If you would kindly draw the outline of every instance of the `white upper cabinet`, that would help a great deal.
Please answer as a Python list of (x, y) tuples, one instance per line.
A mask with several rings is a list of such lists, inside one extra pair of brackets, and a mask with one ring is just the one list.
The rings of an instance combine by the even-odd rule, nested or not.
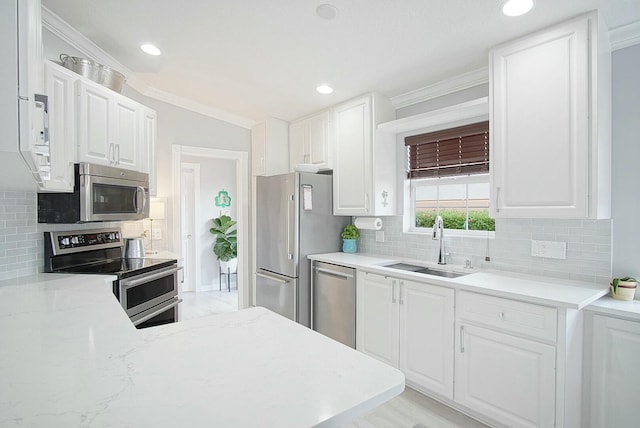
[(252, 129), (251, 147), (252, 153), (252, 175), (257, 176), (267, 175), (266, 176), (282, 174), (289, 172), (289, 126), (287, 122), (274, 118), (267, 118), (266, 120), (255, 125)]
[(493, 217), (512, 218), (605, 218), (610, 215), (610, 135), (608, 130), (609, 114), (607, 110), (609, 94), (603, 83), (609, 79), (607, 48), (598, 43), (597, 15), (590, 14), (496, 47), (490, 52), (490, 119), (492, 196), (491, 213)]
[(87, 162), (113, 166), (126, 169), (141, 171), (145, 168), (141, 158), (146, 155), (144, 147), (144, 133), (140, 130), (143, 125), (143, 106), (102, 86), (86, 80), (79, 80), (76, 87), (78, 100), (77, 109), (78, 143), (78, 161)]
[(45, 61), (44, 67), (45, 73), (45, 88), (48, 96), (50, 151), (50, 167), (49, 180), (44, 180), (41, 186), (42, 189), (52, 191), (73, 191), (74, 185), (74, 165), (76, 157), (75, 98), (75, 83), (79, 77), (76, 73), (50, 61)]
[(156, 164), (157, 160), (156, 152), (157, 136), (157, 115), (154, 110), (144, 107), (142, 114), (142, 138), (143, 144), (142, 159), (142, 172), (145, 172), (149, 174), (149, 192), (151, 196), (157, 196), (157, 168)]
[(377, 124), (394, 119), (395, 111), (388, 99), (376, 94), (369, 94), (332, 108), (333, 126), (333, 140), (332, 144), (334, 175), (333, 187), (334, 207), (334, 215), (396, 215), (396, 161), (395, 136), (377, 130)]
[(329, 140), (330, 118), (330, 111), (325, 111), (304, 119), (291, 123), (289, 130), (290, 162), (290, 169), (292, 172), (297, 164), (315, 164), (327, 168), (332, 167), (329, 157)]

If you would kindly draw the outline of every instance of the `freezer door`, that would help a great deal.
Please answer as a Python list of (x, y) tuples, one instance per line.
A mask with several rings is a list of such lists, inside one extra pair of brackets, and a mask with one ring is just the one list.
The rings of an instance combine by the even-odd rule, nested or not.
[(292, 277), (297, 277), (296, 221), (295, 210), (295, 174), (291, 173), (276, 176), (258, 177), (256, 191), (257, 196), (256, 219), (256, 267), (262, 269)]
[(261, 306), (292, 320), (297, 322), (297, 279), (277, 274), (263, 270), (259, 270), (256, 274), (256, 306)]

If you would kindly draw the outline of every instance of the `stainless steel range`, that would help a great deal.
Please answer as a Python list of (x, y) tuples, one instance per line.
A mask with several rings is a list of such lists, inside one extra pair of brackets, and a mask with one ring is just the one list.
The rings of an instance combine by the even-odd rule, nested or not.
[(175, 259), (123, 258), (123, 239), (120, 229), (109, 229), (55, 232), (44, 232), (45, 250), (45, 272), (61, 273), (112, 274), (119, 278), (113, 282), (113, 292), (136, 327), (141, 328), (176, 322), (178, 318), (179, 305), (181, 301), (178, 297), (178, 272), (181, 268)]

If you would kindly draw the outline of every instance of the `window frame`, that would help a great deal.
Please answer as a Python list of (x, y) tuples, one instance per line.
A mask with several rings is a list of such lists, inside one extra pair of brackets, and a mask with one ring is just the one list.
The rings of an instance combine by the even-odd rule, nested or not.
[[(415, 226), (416, 211), (415, 206), (416, 187), (423, 183), (431, 182), (433, 185), (486, 183), (491, 186), (490, 173), (485, 174), (472, 174), (431, 178), (405, 179), (405, 201), (408, 201), (405, 207), (405, 233), (411, 233), (424, 235), (431, 234), (432, 228), (420, 228)], [(446, 236), (452, 236), (478, 238), (495, 238), (495, 231), (474, 230), (452, 229), (445, 229)]]

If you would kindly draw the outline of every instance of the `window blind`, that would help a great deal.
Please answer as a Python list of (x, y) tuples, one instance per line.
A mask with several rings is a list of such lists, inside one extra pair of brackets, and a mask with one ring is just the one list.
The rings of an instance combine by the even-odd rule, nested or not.
[(485, 173), (489, 171), (489, 132), (488, 127), (489, 121), (428, 133), (406, 137), (405, 142), (408, 154), (408, 178), (420, 178)]

